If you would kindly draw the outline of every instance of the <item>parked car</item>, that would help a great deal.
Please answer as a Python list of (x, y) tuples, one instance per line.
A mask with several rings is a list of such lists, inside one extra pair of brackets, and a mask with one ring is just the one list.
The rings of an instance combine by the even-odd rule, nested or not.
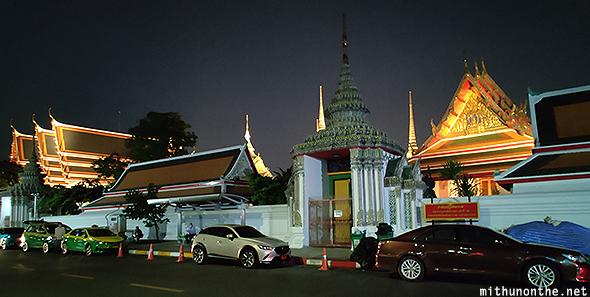
[(122, 243), (125, 250), (127, 247), (127, 243), (124, 238), (116, 234), (107, 228), (93, 227), (87, 228), (77, 228), (65, 234), (61, 242), (61, 251), (64, 255), (71, 251), (84, 252), (88, 257), (94, 253), (117, 252)]
[(274, 238), (268, 237), (253, 227), (245, 225), (219, 225), (204, 228), (194, 237), (191, 248), (193, 259), (197, 264), (204, 264), (209, 257), (216, 258), (237, 259), (244, 268), (253, 268), (260, 264), (267, 264), (280, 262), (284, 262), (290, 259), (291, 252), (287, 242)]
[(376, 258), (378, 269), (396, 270), (402, 279), (409, 281), (420, 281), (423, 277), (438, 274), (467, 275), (475, 275), (498, 278), (523, 280), (529, 285), (543, 288), (556, 286), (561, 282), (590, 282), (590, 271), (589, 258), (581, 253), (566, 249), (536, 244), (526, 243), (482, 226), (453, 224), (443, 224), (423, 227), (406, 233), (393, 238), (380, 241)]
[(68, 226), (57, 222), (33, 221), (35, 222), (30, 222), (28, 226), (23, 233), (20, 239), (21, 241), (20, 245), (22, 248), (23, 252), (27, 252), (31, 248), (41, 248), (44, 253), (48, 253), (51, 249), (55, 248), (59, 248), (59, 241), (55, 235), (55, 229), (60, 225), (64, 226), (66, 233), (72, 229)]
[(18, 246), (20, 243), (20, 238), (24, 232), (24, 228), (18, 227), (10, 227), (6, 228), (1, 228), (0, 231), (0, 247), (4, 250), (12, 246)]

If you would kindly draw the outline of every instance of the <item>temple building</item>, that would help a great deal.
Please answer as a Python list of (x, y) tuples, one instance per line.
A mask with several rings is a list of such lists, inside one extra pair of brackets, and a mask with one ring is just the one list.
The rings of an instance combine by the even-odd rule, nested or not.
[(440, 171), (448, 160), (458, 161), (464, 165), (464, 172), (475, 178), (479, 186), (479, 195), (504, 194), (508, 193), (494, 182), (494, 176), (505, 171), (531, 155), (534, 144), (530, 118), (527, 114), (525, 105), (517, 107), (489, 75), (482, 60), (481, 64), (482, 70), (480, 74), (477, 62), (475, 66), (476, 73), (472, 76), (465, 62), (465, 72), (453, 97), (441, 121), (436, 126), (431, 120), (432, 134), (419, 149), (417, 149), (413, 127), (413, 115), (412, 104), (410, 96), (410, 130), (408, 156), (411, 165), (419, 160), (422, 172), (429, 172), (436, 183), (434, 190), (437, 197), (449, 197), (454, 196), (452, 181), (441, 179)]
[[(92, 162), (115, 153), (122, 157), (127, 155), (129, 150), (125, 148), (125, 140), (129, 139), (132, 135), (122, 133), (95, 129), (66, 124), (59, 122), (50, 115), (51, 119), (52, 129), (44, 129), (33, 120), (35, 127), (34, 135), (22, 134), (13, 127), (13, 141), (11, 147), (10, 161), (22, 166), (28, 163), (31, 150), (35, 150), (41, 170), (45, 176), (44, 183), (51, 186), (60, 185), (67, 187), (73, 186), (86, 179), (95, 179), (99, 176), (92, 167)], [(115, 180), (103, 179), (101, 183), (106, 184)], [(35, 139), (36, 145), (32, 145)]]
[(389, 221), (389, 203), (385, 191), (385, 173), (389, 161), (404, 155), (405, 151), (395, 142), (387, 138), (386, 134), (369, 125), (366, 118), (369, 113), (369, 108), (363, 101), (353, 81), (346, 51), (347, 45), (346, 27), (343, 23), (343, 56), (339, 84), (330, 105), (324, 110), (320, 99), (320, 113), (315, 125), (317, 133), (306, 138), (304, 142), (293, 147), (290, 154), (293, 159), (293, 174), (290, 187), (286, 193), (290, 201), (291, 223), (293, 235), (289, 245), (296, 247), (315, 245), (351, 246), (350, 232), (364, 232), (368, 235), (374, 234), (379, 223)]

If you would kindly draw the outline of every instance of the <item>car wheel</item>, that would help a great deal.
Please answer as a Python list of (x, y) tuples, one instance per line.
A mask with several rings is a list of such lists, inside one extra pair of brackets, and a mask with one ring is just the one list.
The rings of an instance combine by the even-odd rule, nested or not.
[(42, 246), (42, 249), (43, 253), (47, 254), (50, 250), (49, 244), (48, 242), (44, 242)]
[(61, 252), (63, 255), (67, 254), (68, 250), (67, 243), (63, 241), (62, 240), (61, 247)]
[(524, 278), (528, 285), (540, 288), (545, 288), (554, 287), (558, 285), (559, 279), (559, 272), (553, 265), (548, 263), (544, 261), (539, 261), (537, 262), (532, 262), (525, 266), (524, 274)]
[(87, 244), (85, 248), (85, 252), (86, 256), (91, 256), (93, 254), (93, 250), (91, 245), (89, 244)]
[(29, 246), (27, 242), (26, 241), (22, 243), (22, 248), (23, 252), (27, 252), (29, 250)]
[(195, 263), (199, 264), (203, 264), (205, 263), (207, 258), (207, 254), (204, 248), (200, 246), (195, 246), (194, 250), (193, 251), (193, 259)]
[(249, 248), (243, 250), (240, 255), (240, 262), (242, 266), (249, 269), (251, 268), (255, 268), (258, 264), (258, 257), (255, 251)]
[(425, 273), (424, 265), (422, 263), (418, 258), (410, 256), (402, 259), (398, 267), (398, 273), (403, 280), (410, 281), (420, 281), (424, 277)]

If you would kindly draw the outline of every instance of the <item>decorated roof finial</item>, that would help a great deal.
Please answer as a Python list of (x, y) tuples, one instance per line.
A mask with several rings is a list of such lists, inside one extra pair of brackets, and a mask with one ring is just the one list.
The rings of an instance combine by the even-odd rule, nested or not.
[(35, 115), (33, 112), (32, 117), (32, 121), (36, 126), (37, 124), (35, 120)]
[(475, 60), (474, 63), (476, 72), (475, 75), (477, 77), (481, 76), (480, 75), (479, 69), (477, 64), (477, 60)]
[(345, 24), (345, 15), (343, 12), (343, 36), (342, 34), (343, 42), (342, 46), (343, 48), (343, 64), (349, 64), (348, 57), (346, 53), (347, 43), (346, 22)]
[(469, 75), (470, 74), (467, 62), (467, 59), (465, 58), (463, 59), (465, 67), (464, 73)]
[(52, 121), (56, 121), (55, 120), (51, 113), (51, 106), (48, 110), (49, 115), (52, 120)]
[(483, 57), (481, 59), (482, 71), (482, 75), (484, 75), (484, 77), (487, 73), (487, 69), (486, 69)]

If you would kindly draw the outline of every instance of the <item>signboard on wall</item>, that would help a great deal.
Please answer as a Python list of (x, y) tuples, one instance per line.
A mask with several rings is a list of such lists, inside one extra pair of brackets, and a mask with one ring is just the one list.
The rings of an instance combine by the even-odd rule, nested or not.
[(479, 220), (479, 207), (478, 202), (453, 203), (449, 203), (424, 204), (424, 215), (426, 221), (439, 220)]

